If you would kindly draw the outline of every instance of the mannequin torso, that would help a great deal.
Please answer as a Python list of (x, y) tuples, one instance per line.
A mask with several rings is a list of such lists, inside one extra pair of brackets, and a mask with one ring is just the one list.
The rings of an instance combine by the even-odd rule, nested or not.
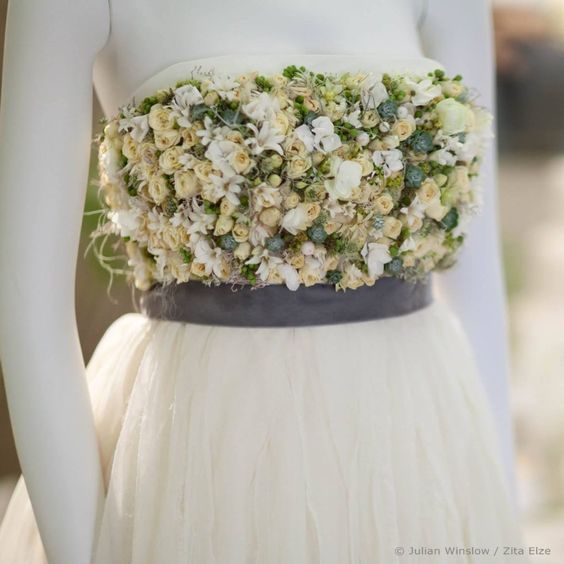
[[(379, 58), (423, 59), (423, 50), (417, 25), (423, 2), (404, 0), (356, 0), (351, 12), (351, 4), (318, 0), (301, 4), (294, 0), (278, 5), (252, 0), (243, 3), (195, 0), (191, 2), (110, 0), (68, 2), (63, 1), (11, 3), (8, 18), (1, 123), (3, 141), (0, 145), (0, 264), (13, 275), (1, 285), (1, 353), (12, 420), (22, 466), (46, 550), (53, 563), (88, 563), (102, 493), (96, 443), (83, 374), (84, 369), (75, 325), (73, 284), (81, 216), (88, 171), (91, 112), (91, 70), (103, 110), (111, 115), (143, 82), (176, 62), (226, 54), (278, 54), (375, 55)], [(473, 341), (491, 399), (495, 406), (508, 453), (503, 306), (496, 241), (495, 186), (492, 174), (486, 182), (486, 211), (455, 274), (447, 276), (444, 286)], [(431, 0), (429, 19), (421, 35), (428, 35), (429, 53), (483, 92), (483, 104), (491, 106), (491, 66), (485, 67), (482, 61), (492, 59), (490, 40), (474, 45), (475, 36), (489, 37), (486, 2), (453, 2), (449, 0)], [(25, 222), (10, 210), (28, 208), (33, 201), (32, 217)], [(23, 167), (18, 155), (32, 155), (34, 167)], [(43, 250), (29, 261), (29, 249)], [(48, 143), (38, 131), (49, 132)], [(464, 20), (464, 34), (457, 24)]]

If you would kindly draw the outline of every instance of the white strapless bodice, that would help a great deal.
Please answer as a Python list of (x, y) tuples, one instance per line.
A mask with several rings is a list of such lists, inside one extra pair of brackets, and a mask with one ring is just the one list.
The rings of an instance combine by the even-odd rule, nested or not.
[(298, 66), (302, 65), (311, 70), (330, 73), (361, 72), (371, 72), (375, 74), (388, 73), (393, 74), (407, 72), (423, 75), (430, 71), (443, 67), (438, 61), (424, 57), (381, 57), (373, 55), (301, 54), (286, 53), (265, 55), (257, 54), (227, 55), (181, 61), (162, 69), (141, 83), (127, 98), (134, 98), (139, 103), (144, 97), (152, 95), (159, 89), (173, 86), (177, 81), (189, 77), (193, 71), (200, 69), (205, 70), (212, 70), (219, 73), (234, 76), (256, 70), (266, 75), (278, 73), (287, 66), (294, 64)]
[(423, 56), (417, 26), (425, 0), (350, 0), (343, 2), (320, 0), (285, 0), (279, 3), (272, 0), (242, 0), (237, 2), (221, 0), (110, 0), (111, 29), (107, 43), (97, 56), (94, 67), (94, 82), (105, 113), (114, 113), (119, 102), (123, 103), (135, 88), (162, 69), (178, 62), (210, 57), (232, 56), (221, 60), (228, 62), (251, 55), (267, 56), (260, 63), (268, 63), (272, 56), (300, 64), (296, 57), (305, 54), (365, 57), (384, 59), (416, 59)]

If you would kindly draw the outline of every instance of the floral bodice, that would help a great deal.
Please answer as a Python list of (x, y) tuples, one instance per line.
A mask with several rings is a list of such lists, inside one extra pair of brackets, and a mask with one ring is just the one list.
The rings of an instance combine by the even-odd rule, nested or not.
[(119, 114), (108, 120), (99, 139), (99, 171), (104, 211), (94, 237), (101, 244), (114, 235), (125, 244), (128, 264), (124, 267), (138, 288), (195, 280), (207, 283), (251, 284), (258, 286), (283, 282), (290, 290), (319, 283), (333, 284), (338, 289), (353, 289), (387, 275), (412, 280), (424, 279), (430, 271), (451, 267), (465, 238), (469, 220), (481, 208), (477, 180), (484, 143), (490, 135), (491, 114), (475, 103), (473, 94), (460, 77), (448, 78), (441, 69), (427, 74), (316, 73), (303, 67), (290, 66), (266, 77), (255, 71), (236, 77), (199, 70), (170, 88), (121, 108)]

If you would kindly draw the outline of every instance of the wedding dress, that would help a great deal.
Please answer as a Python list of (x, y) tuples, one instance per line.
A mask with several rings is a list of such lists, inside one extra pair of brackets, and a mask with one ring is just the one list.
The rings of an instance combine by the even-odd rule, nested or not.
[[(195, 237), (195, 251), (184, 249), (185, 264), (151, 261), (151, 275), (169, 283), (171, 277), (184, 288), (208, 288), (210, 293), (182, 306), (186, 295), (176, 295), (174, 316), (158, 300), (150, 304), (152, 284), (145, 284), (144, 259), (134, 264), (136, 281), (148, 298), (144, 312), (123, 315), (107, 329), (86, 369), (98, 436), (107, 494), (95, 552), (95, 564), (195, 563), (387, 564), (394, 561), (417, 562), (426, 555), (432, 563), (488, 563), (497, 548), (496, 562), (527, 561), (502, 554), (504, 546), (522, 546), (519, 528), (500, 463), (493, 422), (468, 340), (455, 314), (432, 293), (431, 281), (414, 283), (419, 293), (401, 294), (411, 282), (392, 277), (393, 256), (371, 260), (371, 248), (383, 253), (382, 247), (367, 247), (368, 272), (348, 270), (336, 277), (346, 290), (323, 295), (329, 313), (321, 323), (311, 305), (327, 288), (319, 275), (310, 285), (302, 263), (331, 236), (325, 231), (310, 231), (301, 258), (283, 269), (280, 262), (241, 272), (267, 283), (248, 294), (244, 309), (229, 307), (240, 296), (216, 290), (226, 282), (211, 286), (181, 279), (193, 275), (199, 250), (206, 235)], [(271, 109), (275, 80), (268, 77), (294, 65), (303, 65), (319, 74), (364, 70), (398, 76), (408, 73), (424, 77), (441, 65), (429, 59), (389, 58), (378, 62), (367, 56), (289, 56), (215, 57), (175, 64), (149, 78), (132, 96), (137, 103), (204, 68), (235, 77), (258, 70), (265, 106)], [(24, 481), (20, 478), (0, 531), (0, 562), (8, 564), (41, 564), (45, 558)], [(408, 171), (393, 170), (393, 149), (379, 147), (367, 166), (378, 190)], [(107, 130), (106, 138), (137, 135), (144, 142), (146, 117), (121, 114), (121, 132)], [(188, 127), (203, 99), (181, 106), (175, 97), (177, 127)], [(344, 134), (328, 133), (320, 142), (322, 157), (343, 149)], [(200, 96), (205, 81), (181, 86), (183, 96)], [(324, 185), (327, 192), (344, 188), (337, 171)], [(309, 121), (299, 134), (315, 143), (319, 134)], [(330, 202), (343, 208), (355, 198), (342, 192)], [(272, 306), (262, 304), (259, 314), (252, 308), (274, 287)], [(258, 135), (247, 145), (255, 162), (259, 162)], [(338, 308), (342, 299), (356, 312), (351, 320)], [(425, 91), (436, 100), (441, 74)], [(290, 224), (279, 218), (288, 244), (293, 242)], [(390, 107), (378, 104), (376, 118), (381, 124)], [(402, 289), (381, 293), (389, 280), (397, 280)], [(389, 223), (386, 237), (378, 231), (378, 241), (391, 241), (394, 222)], [(149, 123), (170, 119), (153, 108)], [(218, 239), (218, 247), (232, 253), (231, 239)], [(209, 276), (224, 276), (223, 263), (216, 263)], [(111, 173), (105, 154), (101, 153), (102, 175)], [(252, 246), (274, 248), (258, 235)], [(286, 72), (287, 80), (302, 80), (296, 69)], [(269, 173), (270, 189), (285, 186)], [(174, 213), (180, 213), (187, 198), (178, 197)], [(392, 107), (391, 123), (404, 118)], [(373, 135), (386, 135), (387, 127), (371, 130)], [(414, 250), (407, 245), (400, 249), (406, 258)], [(144, 202), (142, 223), (151, 211)], [(411, 131), (409, 151), (417, 153)], [(324, 112), (313, 104), (310, 111), (319, 116)], [(156, 184), (151, 197), (155, 207), (158, 197)], [(444, 216), (434, 224), (446, 230)], [(283, 304), (295, 299), (290, 314)], [(414, 113), (407, 121), (420, 124)], [(360, 307), (353, 296), (364, 296)], [(193, 199), (191, 214), (200, 204)], [(287, 202), (287, 216), (295, 206)]]

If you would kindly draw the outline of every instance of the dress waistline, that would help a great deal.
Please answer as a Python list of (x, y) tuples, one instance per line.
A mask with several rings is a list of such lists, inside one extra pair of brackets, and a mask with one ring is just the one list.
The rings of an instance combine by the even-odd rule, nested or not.
[(199, 282), (188, 282), (164, 286), (158, 285), (142, 293), (140, 301), (141, 311), (150, 318), (199, 324), (238, 327), (293, 327), (337, 324), (380, 319), (400, 316), (422, 309), (433, 301), (431, 278), (423, 281), (411, 282), (392, 277), (378, 279), (375, 284), (345, 291), (336, 291), (334, 286), (329, 284), (317, 284), (307, 287), (301, 286), (293, 292), (282, 284), (272, 284), (257, 289), (250, 286), (232, 286), (228, 284), (209, 286)]

